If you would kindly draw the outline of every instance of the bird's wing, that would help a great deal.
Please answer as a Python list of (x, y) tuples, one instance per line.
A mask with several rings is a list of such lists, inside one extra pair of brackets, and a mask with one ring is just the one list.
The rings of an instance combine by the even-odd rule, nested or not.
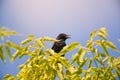
[(65, 45), (66, 47), (66, 43), (63, 41), (59, 41), (61, 42), (55, 42), (52, 47), (52, 48), (56, 53), (60, 52), (63, 48)]

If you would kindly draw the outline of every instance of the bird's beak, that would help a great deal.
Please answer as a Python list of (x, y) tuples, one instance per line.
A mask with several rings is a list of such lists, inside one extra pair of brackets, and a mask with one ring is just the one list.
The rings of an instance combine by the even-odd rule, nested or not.
[(67, 39), (70, 38), (71, 38), (70, 35), (66, 35)]

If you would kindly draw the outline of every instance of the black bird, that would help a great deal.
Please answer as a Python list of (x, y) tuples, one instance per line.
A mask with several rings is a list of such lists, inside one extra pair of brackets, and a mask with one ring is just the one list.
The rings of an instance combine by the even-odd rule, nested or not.
[[(55, 42), (54, 43), (52, 47), (53, 50), (57, 53), (58, 53), (62, 50), (64, 46), (66, 46), (65, 40), (71, 37), (69, 36), (71, 35), (69, 35), (62, 33), (58, 35), (56, 39), (61, 41)], [(62, 56), (64, 56), (63, 54)]]

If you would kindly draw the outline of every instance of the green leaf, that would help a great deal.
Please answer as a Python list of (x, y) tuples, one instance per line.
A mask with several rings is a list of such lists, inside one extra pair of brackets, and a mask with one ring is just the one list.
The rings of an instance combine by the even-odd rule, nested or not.
[(107, 57), (108, 56), (109, 56), (108, 50), (107, 49), (105, 45), (103, 44), (101, 44), (101, 46), (103, 49)]
[(24, 45), (32, 41), (31, 39), (26, 39), (22, 41), (21, 44)]
[(59, 61), (63, 64), (62, 65), (66, 67), (69, 71), (69, 72), (73, 73), (74, 72), (74, 68), (73, 67), (70, 63), (68, 59), (64, 57), (59, 57), (58, 60)]
[(79, 62), (83, 62), (84, 55), (86, 54), (86, 50), (84, 50), (81, 46), (78, 51), (79, 57)]
[(3, 49), (2, 44), (0, 44), (0, 57), (5, 64), (5, 58), (4, 53), (2, 47)]
[(24, 52), (23, 53), (19, 55), (19, 59), (20, 59), (24, 56), (26, 55), (29, 56), (29, 54)]
[(106, 57), (103, 61), (104, 64), (109, 58), (110, 57)]
[(99, 52), (97, 48), (90, 48), (91, 52), (96, 54), (96, 56), (99, 56)]
[(98, 62), (102, 65), (103, 65), (103, 62), (97, 57), (95, 57), (95, 60)]
[(27, 36), (29, 37), (28, 38), (22, 41), (21, 44), (24, 45), (32, 41), (33, 41), (34, 37), (35, 36), (31, 34)]
[(38, 39), (36, 39), (36, 43), (41, 47), (45, 48), (46, 47), (43, 41)]
[(34, 39), (34, 35), (30, 34), (29, 36), (28, 34), (28, 39), (34, 40), (32, 39)]
[(15, 31), (11, 31), (11, 34), (15, 34), (13, 35), (19, 34)]
[(8, 45), (6, 44), (5, 43), (5, 47), (7, 55), (9, 59), (10, 61), (12, 57), (10, 49)]
[(53, 38), (48, 37), (44, 37), (43, 40), (44, 41), (53, 41), (55, 42), (60, 41)]
[(93, 46), (93, 41), (92, 40), (88, 40), (86, 46), (88, 48), (92, 48)]
[(20, 69), (22, 69), (25, 65), (26, 64), (22, 64), (17, 67)]
[(60, 55), (64, 55), (66, 53), (71, 51), (75, 49), (79, 46), (81, 45), (77, 42), (74, 42), (69, 45), (64, 47), (58, 54)]
[(106, 43), (105, 41), (105, 45), (111, 48), (116, 51), (118, 51), (117, 47), (111, 42), (107, 41)]
[(55, 56), (56, 54), (52, 49), (48, 49), (47, 51), (50, 55)]
[(65, 57), (61, 57), (57, 59), (66, 67), (70, 67), (70, 63), (69, 63), (68, 59), (64, 58)]
[(97, 45), (101, 46), (102, 42), (101, 40), (96, 40), (96, 42), (95, 42)]
[(19, 50), (17, 50), (13, 55), (11, 60), (12, 62), (21, 54)]
[(7, 80), (5, 79), (10, 80), (16, 80), (15, 77), (10, 74), (6, 74), (2, 79), (3, 80)]
[(72, 58), (72, 64), (78, 60), (79, 59), (78, 56), (79, 58), (78, 53), (77, 53), (73, 55)]
[(103, 40), (96, 40), (96, 44), (100, 46), (101, 46), (104, 51), (107, 57), (108, 55), (109, 57), (108, 49), (107, 51), (107, 46), (105, 45), (105, 41)]
[(0, 28), (0, 38), (3, 39), (5, 38), (3, 37), (9, 37), (11, 35), (16, 35), (18, 33), (16, 31), (12, 31), (6, 28), (7, 27), (4, 27)]
[(91, 68), (92, 66), (92, 60), (90, 60), (88, 64), (88, 68)]
[(106, 28), (103, 27), (102, 29), (101, 27), (97, 35), (101, 37), (101, 38), (106, 40), (107, 38), (106, 39), (107, 35), (107, 31)]
[(29, 52), (31, 46), (27, 45), (29, 46), (27, 46), (23, 49), (24, 50), (22, 51)]
[(108, 63), (111, 68), (113, 65), (114, 57), (111, 57), (110, 56), (109, 61)]
[(119, 79), (120, 80), (120, 71), (116, 70), (117, 75)]
[(104, 34), (105, 35), (107, 35), (107, 29), (105, 27), (101, 27), (103, 28), (100, 28), (100, 32)]
[[(69, 76), (72, 77), (71, 80), (80, 80), (80, 76), (81, 77), (80, 74), (82, 74), (83, 70), (82, 68), (78, 66), (78, 68), (76, 69), (72, 75), (73, 76)], [(82, 80), (83, 79), (81, 79), (81, 80)]]
[(71, 43), (68, 47), (68, 49), (72, 51), (73, 50), (79, 46), (81, 45), (77, 42), (75, 42)]
[(90, 33), (90, 40), (94, 40), (92, 39), (96, 36), (97, 30), (94, 30), (94, 31)]
[(103, 53), (102, 55), (102, 53), (98, 55), (101, 57), (105, 57), (107, 56)]
[(80, 68), (81, 68), (86, 64), (89, 59), (90, 58), (84, 58), (83, 61), (82, 60), (79, 64)]
[(23, 49), (18, 45), (10, 41), (7, 41), (6, 44), (7, 44), (14, 49), (19, 50)]
[(102, 33), (100, 32), (99, 31), (98, 36), (99, 36), (103, 39), (106, 40), (107, 38), (105, 37), (107, 36)]
[(59, 80), (64, 80), (63, 69), (62, 65), (59, 63), (57, 64), (58, 68), (57, 71), (58, 77), (61, 79)]

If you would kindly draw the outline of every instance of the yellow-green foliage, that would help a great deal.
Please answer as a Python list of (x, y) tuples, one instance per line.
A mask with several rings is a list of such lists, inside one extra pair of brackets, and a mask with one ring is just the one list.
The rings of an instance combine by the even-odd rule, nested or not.
[[(0, 59), (2, 59), (2, 60), (5, 64), (5, 57), (3, 49), (4, 47), (5, 49), (9, 59), (11, 59), (12, 56), (11, 55), (10, 49), (7, 43), (6, 42), (2, 43), (4, 44), (0, 43)], [(17, 32), (15, 31), (10, 30), (5, 27), (1, 27), (3, 28), (0, 28), (0, 41), (5, 39), (3, 38), (6, 37), (10, 37), (10, 35), (17, 35)]]
[[(115, 45), (107, 39), (107, 32), (106, 28), (100, 28), (100, 30), (94, 30), (94, 31), (90, 33), (90, 39), (87, 41), (86, 46), (87, 47), (84, 47), (77, 42), (73, 42), (62, 49), (58, 54), (56, 53), (51, 49), (46, 49), (46, 44), (45, 46), (44, 42), (54, 42), (59, 40), (57, 40), (49, 37), (39, 38), (35, 39), (33, 34), (30, 35), (18, 45), (13, 42), (9, 41), (7, 41), (4, 43), (0, 43), (0, 57), (4, 62), (5, 58), (3, 48), (5, 48), (9, 59), (12, 61), (14, 61), (17, 57), (21, 58), (25, 55), (30, 56), (28, 60), (24, 63), (18, 66), (18, 67), (20, 70), (20, 72), (15, 76), (10, 75), (12, 74), (6, 74), (3, 78), (3, 80), (55, 80), (57, 76), (60, 80), (115, 80), (116, 78), (120, 80), (120, 57), (115, 58), (114, 56), (110, 56), (109, 53), (109, 48), (110, 48), (117, 53), (119, 52), (119, 51)], [(60, 56), (74, 50), (75, 49), (79, 50), (72, 56), (72, 62), (68, 61), (70, 60), (65, 57)], [(8, 29), (4, 28), (0, 28), (0, 37), (2, 38), (6, 36), (8, 36), (13, 33), (9, 31), (7, 32)], [(9, 48), (12, 48), (16, 50), (14, 54), (12, 56), (10, 52), (11, 49)], [(86, 54), (90, 55), (92, 57), (85, 57)], [(102, 49), (104, 50), (100, 50), (100, 48)], [(96, 38), (99, 37), (101, 38)], [(87, 68), (82, 68), (85, 67)]]

